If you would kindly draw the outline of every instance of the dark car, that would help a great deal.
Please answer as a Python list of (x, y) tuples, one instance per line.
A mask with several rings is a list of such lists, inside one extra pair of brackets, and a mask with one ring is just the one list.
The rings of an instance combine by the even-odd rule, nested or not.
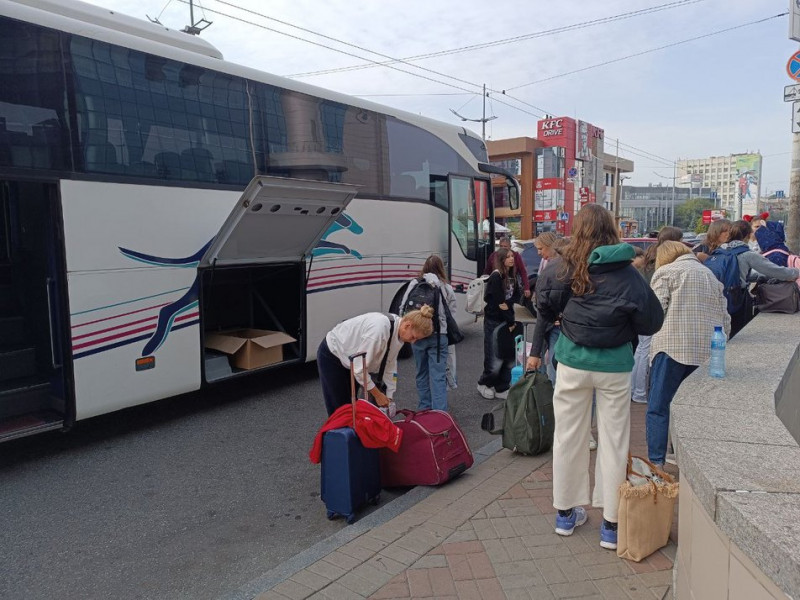
[(524, 263), (529, 280), (529, 285), (531, 292), (534, 289), (542, 258), (538, 253), (533, 240), (514, 240), (512, 243), (512, 250), (520, 254)]

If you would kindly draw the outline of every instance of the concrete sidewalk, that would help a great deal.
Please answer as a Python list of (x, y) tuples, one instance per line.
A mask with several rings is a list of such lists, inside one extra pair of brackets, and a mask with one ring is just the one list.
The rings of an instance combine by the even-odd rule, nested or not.
[[(659, 599), (671, 596), (672, 570), (677, 538), (677, 514), (669, 545), (638, 564), (618, 558), (614, 552), (599, 547), (600, 509), (588, 508), (589, 521), (568, 538), (554, 534), (551, 454), (530, 458), (501, 450), (457, 479), (439, 489), (394, 518), (363, 533), (255, 597), (259, 600), (313, 599), (407, 599), (412, 598), (507, 599), (511, 600), (556, 598)], [(632, 404), (631, 453), (646, 456), (644, 425), (645, 405)]]

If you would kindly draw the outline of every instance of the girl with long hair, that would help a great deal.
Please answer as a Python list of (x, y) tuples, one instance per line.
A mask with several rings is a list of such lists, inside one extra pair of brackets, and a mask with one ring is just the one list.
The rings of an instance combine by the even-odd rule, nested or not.
[(514, 268), (515, 260), (514, 253), (509, 249), (501, 247), (495, 254), (494, 269), (485, 284), (484, 337), (484, 368), (477, 387), (480, 394), (487, 399), (496, 398), (505, 399), (507, 395), (515, 359), (514, 346), (514, 336), (517, 330), (514, 314), (513, 304), (520, 299), (521, 292)]
[(448, 282), (443, 262), (439, 256), (433, 254), (427, 258), (417, 278), (411, 280), (402, 300), (401, 306), (406, 306), (406, 302), (415, 287), (423, 282), (439, 290), (437, 308), (439, 327), (434, 329), (430, 335), (412, 345), (412, 349), (416, 366), (416, 385), (418, 396), (417, 410), (437, 409), (448, 411), (447, 390), (448, 348), (445, 303), (452, 314), (456, 312), (456, 299), (454, 291)]
[[(635, 253), (632, 246), (620, 242), (617, 226), (611, 213), (600, 205), (588, 204), (576, 214), (570, 243), (561, 251), (562, 261), (557, 270), (546, 269), (537, 285), (537, 307), (539, 318), (550, 322), (561, 321), (561, 334), (554, 348), (558, 369), (554, 393), (555, 431), (553, 450), (553, 504), (557, 511), (555, 526), (558, 535), (571, 535), (576, 527), (586, 522), (585, 504), (603, 507), (603, 520), (600, 530), (600, 546), (614, 550), (617, 544), (618, 488), (624, 482), (629, 448), (631, 372), (634, 363), (632, 341), (639, 335), (653, 335), (661, 326), (664, 314), (658, 299), (632, 264)], [(598, 447), (593, 498), (589, 495), (589, 438), (593, 394), (596, 398)]]

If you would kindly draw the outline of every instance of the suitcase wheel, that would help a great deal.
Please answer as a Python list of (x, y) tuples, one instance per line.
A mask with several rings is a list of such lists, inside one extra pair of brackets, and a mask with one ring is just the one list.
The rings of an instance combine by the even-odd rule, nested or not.
[(352, 513), (346, 516), (346, 520), (347, 524), (352, 524), (355, 522), (356, 518), (356, 517), (355, 513)]
[(336, 513), (330, 510), (328, 510), (327, 513), (327, 519), (329, 520), (333, 520), (337, 515)]
[(380, 494), (379, 494), (374, 497), (375, 498), (370, 499), (370, 503), (375, 506), (376, 506), (379, 504), (380, 500)]

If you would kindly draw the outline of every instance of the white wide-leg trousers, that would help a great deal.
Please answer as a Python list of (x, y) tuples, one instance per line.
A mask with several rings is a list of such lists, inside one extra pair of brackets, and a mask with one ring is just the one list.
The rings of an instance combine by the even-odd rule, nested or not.
[(596, 416), (598, 432), (598, 446), (595, 471), (595, 487), (591, 505), (603, 508), (603, 517), (610, 522), (618, 522), (618, 488), (625, 480), (630, 438), (630, 408), (631, 372), (607, 373), (575, 369), (561, 363), (558, 368), (554, 397), (555, 429), (553, 452), (553, 504), (556, 509), (567, 510), (576, 506), (590, 504), (589, 473), (590, 452), (588, 446), (590, 432), (593, 391), (596, 391)]

